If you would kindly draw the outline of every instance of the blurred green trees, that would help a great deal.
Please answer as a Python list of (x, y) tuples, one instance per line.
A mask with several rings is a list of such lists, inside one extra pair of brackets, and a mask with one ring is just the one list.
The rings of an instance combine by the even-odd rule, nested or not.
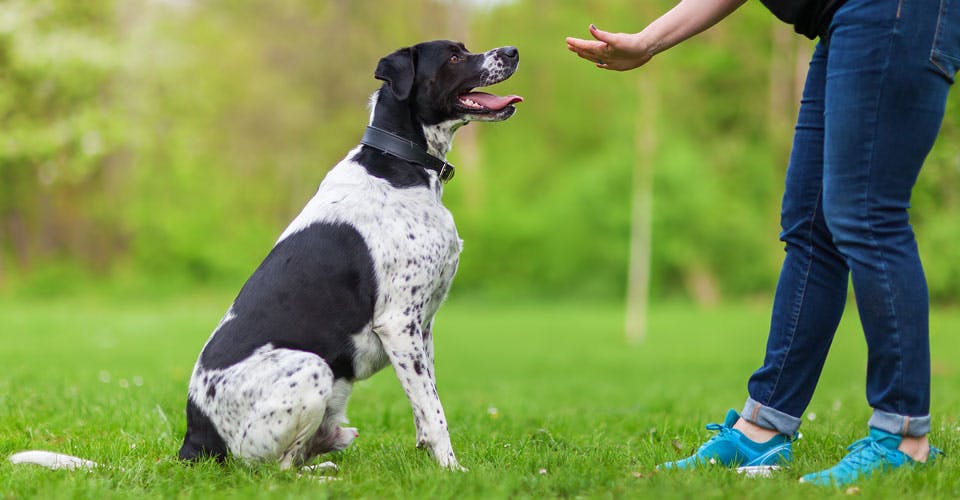
[(11, 264), (27, 270), (61, 260), (72, 260), (104, 272), (119, 243), (120, 233), (110, 231), (108, 171), (113, 160), (112, 152), (117, 127), (122, 126), (109, 110), (114, 76), (120, 69), (110, 2), (105, 1), (48, 3), (12, 1), (0, 4), (0, 258), (0, 273)]
[[(559, 2), (525, 0), (475, 8), (453, 0), (360, 1), (172, 0), (8, 0), (0, 4), (0, 289), (39, 293), (63, 291), (72, 283), (104, 282), (144, 292), (198, 285), (237, 289), (332, 166), (357, 142), (367, 119), (367, 98), (379, 85), (371, 76), (378, 58), (399, 47), (432, 38), (460, 39), (475, 51), (508, 44), (521, 48), (521, 71), (496, 91), (522, 94), (527, 99), (508, 123), (472, 125), (460, 133), (450, 159), (461, 168), (444, 195), (466, 242), (455, 292), (610, 299), (624, 294), (630, 226), (631, 180), (637, 154), (638, 106), (646, 99), (657, 99), (651, 280), (655, 297), (690, 297), (702, 301), (772, 293), (783, 249), (777, 240), (779, 201), (799, 87), (812, 43), (791, 34), (756, 3), (750, 3), (719, 27), (663, 55), (639, 71), (621, 75), (597, 70), (564, 50), (564, 35), (584, 35), (590, 21), (610, 31), (634, 31), (674, 3), (667, 0)], [(960, 298), (960, 194), (960, 96), (953, 95), (940, 142), (928, 161), (916, 192), (914, 218), (934, 298), (945, 302)]]

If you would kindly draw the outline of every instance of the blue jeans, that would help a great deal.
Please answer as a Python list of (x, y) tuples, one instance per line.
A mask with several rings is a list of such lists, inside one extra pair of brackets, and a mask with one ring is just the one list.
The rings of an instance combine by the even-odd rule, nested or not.
[(777, 288), (764, 364), (750, 377), (744, 419), (791, 436), (797, 430), (816, 385), (844, 308), (850, 276), (868, 348), (867, 399), (874, 411), (869, 425), (898, 435), (921, 436), (929, 433), (930, 365), (927, 287), (908, 213), (912, 188), (938, 133), (944, 114), (947, 94), (960, 63), (960, 0), (848, 0), (836, 13), (828, 32), (820, 39), (809, 66), (786, 179), (781, 218), (786, 254)]

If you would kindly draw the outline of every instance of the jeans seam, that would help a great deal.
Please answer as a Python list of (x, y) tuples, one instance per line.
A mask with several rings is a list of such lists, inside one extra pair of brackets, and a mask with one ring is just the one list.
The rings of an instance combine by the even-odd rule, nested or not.
[(930, 62), (936, 66), (941, 72), (946, 73), (946, 69), (937, 61), (935, 57), (939, 41), (942, 26), (944, 9), (944, 0), (940, 0), (940, 7), (938, 10), (938, 16), (929, 58)]
[[(873, 224), (872, 211), (869, 206), (866, 206), (866, 222), (869, 229), (870, 241), (878, 256), (882, 285), (886, 293), (885, 306), (893, 322), (893, 329), (898, 357), (896, 370), (899, 376), (897, 391), (897, 412), (903, 415), (903, 398), (904, 374), (902, 366), (903, 352), (899, 326), (895, 306), (892, 300), (892, 289), (889, 278), (889, 272), (883, 251), (875, 237), (876, 232)], [(898, 17), (888, 42), (887, 55), (880, 78), (881, 79), (880, 92), (877, 97), (877, 103), (874, 114), (874, 126), (871, 139), (871, 145), (867, 166), (867, 180), (864, 195), (864, 202), (866, 205), (869, 198), (871, 185), (870, 181), (875, 159), (874, 146), (878, 135), (880, 107), (878, 103), (882, 101), (883, 89), (883, 82), (887, 80), (890, 66), (890, 55), (895, 38), (900, 34), (900, 21)]]
[[(944, 0), (940, 0), (939, 5), (937, 21), (936, 25), (936, 29), (934, 33), (932, 45), (931, 50), (931, 58), (932, 58), (938, 46), (942, 28), (943, 28), (943, 17), (945, 9)], [(935, 63), (937, 64), (939, 68), (939, 64)]]
[(929, 57), (929, 62), (935, 66), (942, 74), (952, 80), (954, 74), (940, 62), (940, 58), (944, 58), (956, 60), (957, 59), (938, 50), (941, 34), (943, 29), (948, 8), (946, 0), (940, 0), (937, 17), (936, 28), (934, 32), (933, 40)]

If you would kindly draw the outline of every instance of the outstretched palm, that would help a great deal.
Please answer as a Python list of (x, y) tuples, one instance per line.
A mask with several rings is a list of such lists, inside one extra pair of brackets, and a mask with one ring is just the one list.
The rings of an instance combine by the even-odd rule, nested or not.
[(591, 24), (590, 33), (596, 40), (587, 40), (570, 37), (566, 38), (567, 48), (581, 57), (595, 63), (598, 68), (620, 71), (630, 70), (643, 65), (651, 59), (652, 53), (644, 47), (639, 44), (637, 36), (621, 33), (611, 33), (600, 30)]

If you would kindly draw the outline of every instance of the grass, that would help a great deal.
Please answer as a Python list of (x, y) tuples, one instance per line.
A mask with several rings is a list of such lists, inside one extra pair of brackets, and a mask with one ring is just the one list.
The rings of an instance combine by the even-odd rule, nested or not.
[[(0, 461), (0, 497), (138, 498), (147, 497), (390, 497), (439, 498), (568, 497), (745, 498), (842, 496), (844, 492), (816, 490), (796, 482), (798, 475), (832, 465), (850, 442), (864, 435), (869, 411), (864, 400), (865, 346), (854, 314), (844, 320), (795, 449), (797, 462), (771, 479), (748, 479), (726, 470), (704, 470), (691, 473), (652, 473), (655, 464), (688, 454), (709, 434), (702, 425), (721, 420), (727, 408), (742, 406), (747, 377), (761, 360), (769, 309), (763, 305), (724, 306), (706, 311), (682, 305), (659, 305), (650, 312), (648, 341), (629, 347), (622, 338), (620, 307), (591, 304), (496, 304), (454, 301), (442, 309), (436, 325), (439, 387), (459, 459), (471, 472), (454, 474), (437, 469), (426, 453), (415, 449), (411, 410), (391, 370), (356, 385), (348, 413), (362, 434), (349, 450), (330, 456), (343, 469), (336, 481), (325, 482), (268, 465), (246, 466), (241, 463), (185, 465), (174, 460), (185, 427), (183, 411), (186, 384), (195, 357), (230, 300), (223, 297), (199, 297), (160, 303), (79, 299), (36, 302), (17, 300), (0, 303), (0, 457), (24, 449), (47, 449), (78, 455), (111, 466), (91, 472), (57, 472)], [(935, 425), (930, 439), (949, 453), (937, 467), (913, 473), (900, 472), (861, 483), (858, 493), (865, 497), (960, 497), (960, 474), (953, 451), (960, 448), (960, 380), (958, 376), (960, 311), (933, 312), (934, 405)]]

